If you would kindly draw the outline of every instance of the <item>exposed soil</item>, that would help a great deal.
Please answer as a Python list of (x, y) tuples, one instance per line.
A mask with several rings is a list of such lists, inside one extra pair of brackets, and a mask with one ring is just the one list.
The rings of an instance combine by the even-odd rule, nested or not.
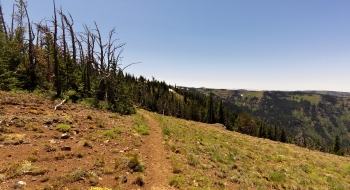
[[(17, 181), (24, 181), (27, 189), (75, 189), (87, 189), (92, 186), (122, 189), (171, 189), (168, 180), (171, 170), (170, 161), (166, 159), (166, 152), (162, 143), (163, 139), (160, 126), (147, 112), (141, 111), (147, 121), (150, 131), (150, 135), (139, 135), (133, 128), (138, 115), (122, 116), (112, 113), (95, 109), (85, 105), (66, 102), (57, 110), (52, 109), (62, 100), (51, 101), (46, 97), (23, 93), (9, 93), (0, 91), (0, 189), (10, 189)], [(140, 163), (146, 164), (146, 169), (141, 172), (130, 167), (125, 161), (137, 153)], [(59, 124), (66, 124), (71, 126), (67, 139), (61, 137), (63, 133), (56, 129)], [(115, 131), (115, 136), (106, 135), (108, 131)]]
[(171, 189), (168, 182), (171, 172), (171, 165), (170, 161), (166, 157), (166, 151), (163, 145), (163, 139), (161, 131), (161, 127), (160, 127), (158, 122), (148, 114), (145, 112), (141, 112), (147, 119), (150, 130), (150, 134), (144, 138), (145, 143), (140, 149), (141, 154), (145, 156), (146, 163), (148, 168), (145, 173), (146, 173), (147, 181), (149, 181), (149, 184), (147, 184), (146, 189), (159, 190), (167, 189)]

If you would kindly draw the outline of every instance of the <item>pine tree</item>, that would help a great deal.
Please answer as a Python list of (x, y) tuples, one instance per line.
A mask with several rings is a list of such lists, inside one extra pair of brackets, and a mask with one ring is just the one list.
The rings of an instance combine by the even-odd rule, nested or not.
[(333, 153), (338, 154), (339, 154), (341, 149), (340, 144), (340, 140), (339, 135), (336, 135), (335, 140), (333, 144)]
[(246, 112), (242, 112), (244, 113), (239, 114), (235, 122), (235, 129), (239, 132), (253, 136), (257, 136), (258, 134), (258, 127), (253, 116)]
[(273, 140), (272, 129), (273, 128), (269, 125), (266, 125), (267, 130), (266, 128), (267, 134), (267, 138), (271, 140)]
[(281, 133), (280, 141), (284, 143), (287, 141), (285, 131), (285, 130), (282, 126)]
[(210, 93), (208, 97), (207, 106), (207, 123), (214, 123), (214, 106), (213, 97), (213, 93)]
[(217, 112), (217, 122), (223, 124), (225, 123), (225, 119), (224, 112), (223, 103), (221, 99), (218, 105)]

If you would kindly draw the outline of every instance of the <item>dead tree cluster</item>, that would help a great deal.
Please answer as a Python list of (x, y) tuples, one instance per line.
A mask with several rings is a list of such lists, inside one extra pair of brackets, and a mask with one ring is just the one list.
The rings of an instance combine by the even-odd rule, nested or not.
[(118, 93), (116, 87), (119, 83), (120, 75), (123, 70), (120, 66), (121, 56), (125, 43), (116, 44), (118, 39), (114, 39), (115, 27), (108, 34), (107, 40), (104, 42), (101, 32), (96, 22), (92, 28), (83, 23), (84, 31), (76, 32), (73, 27), (74, 23), (72, 15), (56, 8), (55, 0), (53, 0), (53, 16), (49, 19), (44, 19), (37, 23), (33, 23), (30, 19), (28, 12), (28, 3), (22, 0), (16, 0), (13, 7), (11, 26), (7, 25), (3, 16), (3, 10), (0, 4), (0, 31), (4, 37), (3, 41), (11, 51), (16, 52), (3, 57), (6, 60), (18, 60), (18, 63), (10, 62), (9, 67), (4, 67), (3, 71), (0, 70), (0, 74), (10, 71), (27, 79), (24, 84), (15, 84), (30, 89), (43, 89), (47, 90), (54, 89), (58, 98), (69, 91), (79, 92), (80, 96), (91, 97), (110, 103), (114, 102)]

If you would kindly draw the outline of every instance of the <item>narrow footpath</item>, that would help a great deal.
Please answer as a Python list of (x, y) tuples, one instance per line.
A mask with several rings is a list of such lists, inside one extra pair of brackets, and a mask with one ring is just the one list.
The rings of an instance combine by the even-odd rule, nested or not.
[(162, 144), (163, 140), (162, 130), (160, 125), (158, 121), (149, 114), (144, 112), (142, 113), (147, 120), (150, 133), (149, 135), (143, 137), (144, 143), (140, 149), (140, 152), (143, 157), (142, 159), (146, 162), (147, 166), (145, 173), (145, 179), (146, 185), (145, 183), (144, 189), (157, 190), (163, 190), (174, 189), (169, 184), (169, 177), (172, 175), (171, 164), (170, 160), (166, 158), (166, 151), (164, 145)]

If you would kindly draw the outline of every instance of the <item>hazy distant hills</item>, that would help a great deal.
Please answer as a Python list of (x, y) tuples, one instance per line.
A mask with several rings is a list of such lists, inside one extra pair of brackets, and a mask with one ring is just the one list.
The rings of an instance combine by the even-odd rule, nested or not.
[(343, 146), (350, 146), (350, 139), (349, 135), (350, 129), (350, 116), (349, 111), (350, 93), (346, 92), (322, 91), (260, 91), (238, 90), (215, 89), (199, 88), (190, 88), (184, 87), (191, 91), (195, 91), (207, 94), (211, 92), (218, 98), (222, 98), (227, 106), (233, 110), (239, 112), (246, 111), (254, 116), (271, 124), (285, 127), (286, 131), (291, 135), (291, 140), (300, 145), (316, 148), (321, 145), (325, 148), (329, 147), (334, 140), (335, 136), (339, 134)]
[(302, 92), (309, 93), (317, 94), (328, 95), (342, 97), (350, 97), (350, 92), (346, 92), (332, 91), (317, 91), (313, 90), (315, 91), (304, 91)]

